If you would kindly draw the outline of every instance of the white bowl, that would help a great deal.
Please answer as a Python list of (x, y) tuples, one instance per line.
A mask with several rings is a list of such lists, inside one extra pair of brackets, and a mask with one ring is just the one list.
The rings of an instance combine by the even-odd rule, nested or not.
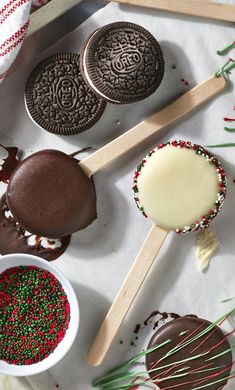
[(13, 267), (23, 265), (33, 265), (47, 270), (53, 274), (61, 284), (64, 290), (67, 295), (71, 310), (69, 326), (63, 339), (52, 353), (46, 358), (40, 362), (30, 365), (17, 365), (9, 364), (2, 360), (0, 360), (0, 373), (2, 374), (14, 376), (30, 376), (47, 370), (61, 360), (70, 349), (74, 341), (78, 331), (80, 314), (79, 313), (79, 308), (77, 299), (74, 290), (70, 283), (63, 274), (52, 264), (36, 256), (24, 254), (11, 254), (0, 257), (0, 274), (7, 269)]

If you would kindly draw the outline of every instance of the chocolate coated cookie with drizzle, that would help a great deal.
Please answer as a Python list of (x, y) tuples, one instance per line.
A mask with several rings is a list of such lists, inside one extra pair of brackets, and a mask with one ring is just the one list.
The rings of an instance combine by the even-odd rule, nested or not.
[(229, 343), (229, 336), (235, 332), (233, 328), (228, 334), (224, 334), (220, 326), (228, 319), (230, 315), (234, 315), (235, 308), (233, 308), (213, 323), (199, 318), (194, 315), (189, 315), (172, 320), (160, 328), (151, 338), (148, 347), (115, 368), (101, 378), (92, 382), (94, 388), (114, 390), (125, 389), (133, 390), (145, 388), (172, 390), (199, 390), (203, 389), (220, 390), (226, 385), (229, 380), (235, 377), (235, 372), (232, 368), (234, 364), (232, 357), (232, 351), (235, 347)]
[(232, 355), (230, 345), (227, 338), (219, 327), (211, 327), (212, 324), (206, 320), (190, 316), (185, 316), (169, 322), (160, 328), (152, 337), (148, 345), (148, 349), (166, 342), (166, 344), (153, 352), (146, 355), (146, 364), (149, 375), (153, 381), (161, 389), (178, 389), (182, 390), (199, 389), (201, 385), (207, 387), (211, 390), (217, 390), (222, 388), (227, 383), (227, 379), (223, 379), (229, 376), (232, 366)]

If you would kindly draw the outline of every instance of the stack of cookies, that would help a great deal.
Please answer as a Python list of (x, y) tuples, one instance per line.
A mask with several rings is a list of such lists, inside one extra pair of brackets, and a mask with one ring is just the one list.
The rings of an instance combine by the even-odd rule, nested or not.
[(116, 22), (104, 26), (94, 31), (84, 44), (81, 51), (81, 55), (72, 53), (57, 54), (42, 60), (33, 70), (26, 84), (25, 95), (26, 108), (33, 121), (42, 128), (50, 132), (62, 135), (72, 135), (83, 132), (96, 124), (102, 116), (107, 102), (115, 104), (127, 104), (142, 100), (154, 93), (160, 85), (164, 74), (164, 61), (161, 47), (151, 33), (141, 26), (128, 22)]

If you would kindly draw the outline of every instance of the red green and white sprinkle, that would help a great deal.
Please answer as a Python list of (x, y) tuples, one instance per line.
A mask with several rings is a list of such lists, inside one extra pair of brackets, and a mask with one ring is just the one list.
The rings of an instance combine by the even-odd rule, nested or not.
[(55, 349), (64, 337), (70, 321), (70, 306), (67, 297), (59, 281), (47, 270), (33, 266), (20, 266), (10, 268), (4, 271), (0, 276), (0, 359), (8, 363), (18, 365), (30, 365), (41, 361), (49, 356)]

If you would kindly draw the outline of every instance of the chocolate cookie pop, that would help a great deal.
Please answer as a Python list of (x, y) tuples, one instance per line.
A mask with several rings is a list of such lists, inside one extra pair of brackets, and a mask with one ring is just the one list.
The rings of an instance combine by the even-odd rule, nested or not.
[[(70, 236), (63, 237), (56, 239), (52, 239), (32, 234), (24, 229), (14, 219), (6, 202), (6, 194), (3, 194), (0, 200), (0, 254), (2, 255), (14, 253), (27, 253), (39, 256), (49, 261), (54, 260), (64, 253), (70, 242)], [(10, 178), (14, 170), (19, 163), (18, 154), (18, 147), (6, 147), (0, 144), (0, 181), (6, 184), (8, 184)]]
[(136, 203), (141, 212), (146, 216), (150, 216), (154, 222), (153, 226), (119, 292), (104, 321), (88, 354), (88, 360), (91, 365), (99, 365), (103, 360), (120, 326), (128, 311), (169, 231), (175, 231), (179, 233), (185, 233), (207, 228), (212, 220), (218, 213), (224, 201), (226, 193), (226, 178), (224, 170), (216, 158), (202, 147), (193, 143), (184, 141), (172, 141), (160, 145), (146, 156), (139, 165), (135, 173), (133, 189)]
[(79, 230), (83, 229), (93, 222), (96, 217), (96, 197), (95, 188), (93, 182), (84, 172), (78, 164), (78, 160), (60, 151), (47, 149), (33, 154), (24, 160), (17, 166), (10, 179), (7, 191), (7, 204), (16, 222), (29, 232), (46, 237), (54, 238), (58, 238), (69, 235)]
[(158, 345), (166, 344), (160, 348), (146, 355), (146, 366), (150, 377), (155, 384), (161, 389), (175, 389), (186, 390), (204, 388), (208, 388), (212, 390), (222, 389), (226, 384), (232, 367), (232, 354), (230, 345), (227, 338), (219, 327), (214, 325), (206, 320), (191, 316), (185, 316), (169, 322), (160, 328), (152, 337), (147, 348), (148, 349), (152, 348)]
[(230, 379), (234, 378), (232, 351), (234, 346), (230, 345), (229, 336), (234, 333), (234, 328), (226, 335), (219, 326), (231, 315), (234, 314), (234, 308), (213, 323), (197, 317), (193, 315), (189, 315), (172, 320), (160, 327), (151, 338), (147, 348), (112, 370), (106, 375), (92, 383), (93, 387), (103, 389), (140, 389), (144, 388), (172, 390), (174, 389), (185, 390), (197, 390), (202, 389), (221, 390), (227, 383)]

